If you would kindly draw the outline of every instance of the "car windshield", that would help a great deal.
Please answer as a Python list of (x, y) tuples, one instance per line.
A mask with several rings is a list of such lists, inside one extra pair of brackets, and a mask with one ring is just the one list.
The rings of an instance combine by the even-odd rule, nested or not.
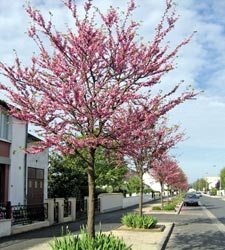
[(186, 195), (186, 198), (196, 198), (196, 195), (194, 194), (190, 194)]

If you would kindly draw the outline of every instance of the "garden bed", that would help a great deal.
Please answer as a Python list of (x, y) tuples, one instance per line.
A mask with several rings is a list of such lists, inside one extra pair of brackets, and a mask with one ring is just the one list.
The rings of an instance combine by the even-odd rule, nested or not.
[(124, 225), (121, 226), (115, 229), (116, 230), (134, 231), (143, 232), (161, 232), (165, 229), (165, 225), (160, 225), (156, 224), (154, 228), (147, 229), (141, 228), (134, 228), (128, 227)]

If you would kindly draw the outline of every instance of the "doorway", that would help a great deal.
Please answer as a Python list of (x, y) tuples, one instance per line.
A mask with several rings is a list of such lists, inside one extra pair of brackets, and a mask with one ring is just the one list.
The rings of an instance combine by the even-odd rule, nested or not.
[(35, 204), (40, 204), (44, 202), (43, 200), (44, 196), (44, 169), (34, 168), (28, 167), (28, 192), (27, 203), (28, 205)]

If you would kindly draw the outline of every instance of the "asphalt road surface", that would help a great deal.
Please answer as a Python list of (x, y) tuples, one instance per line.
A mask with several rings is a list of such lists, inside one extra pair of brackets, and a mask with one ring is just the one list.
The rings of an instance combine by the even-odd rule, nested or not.
[(187, 206), (183, 207), (179, 216), (179, 219), (175, 221), (175, 226), (165, 250), (190, 250), (194, 249), (199, 250), (225, 250), (225, 201), (220, 198), (216, 197), (211, 197), (203, 196), (200, 200), (200, 206)]

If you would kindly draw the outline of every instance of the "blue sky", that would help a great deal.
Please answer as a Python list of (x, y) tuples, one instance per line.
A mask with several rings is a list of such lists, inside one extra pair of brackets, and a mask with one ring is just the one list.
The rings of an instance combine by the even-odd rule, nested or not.
[[(225, 82), (225, 15), (224, 17), (225, 4), (225, 0), (177, 0), (177, 12), (180, 16), (176, 26), (168, 38), (172, 47), (192, 33), (193, 31), (197, 31), (191, 42), (181, 50), (177, 59), (177, 68), (172, 72), (163, 78), (165, 88), (177, 83), (181, 80), (185, 80), (186, 85), (191, 84), (197, 90), (204, 90), (205, 92), (198, 97), (197, 100), (186, 103), (178, 107), (168, 115), (172, 124), (180, 124), (182, 130), (184, 130), (188, 139), (178, 145), (173, 151), (190, 182), (194, 181), (205, 176), (216, 176), (225, 165), (225, 90), (224, 86)], [(11, 64), (14, 54), (13, 49), (15, 49), (24, 62), (28, 64), (30, 56), (35, 49), (33, 41), (29, 39), (25, 33), (29, 24), (29, 20), (23, 8), (25, 1), (21, 0), (0, 0), (0, 60), (9, 64)], [(143, 21), (140, 33), (146, 40), (151, 40), (154, 29), (156, 25), (159, 21), (165, 6), (164, 0), (135, 0), (139, 6), (135, 13), (134, 18)], [(46, 16), (49, 10), (54, 14), (53, 21), (59, 29), (63, 29), (65, 23), (71, 24), (71, 20), (63, 10), (62, 6), (58, 0), (31, 0), (32, 5), (44, 12)], [(114, 0), (94, 0), (93, 3), (101, 9), (105, 9), (112, 5), (120, 6), (122, 10), (128, 1)], [(84, 1), (76, 1), (79, 3)]]

